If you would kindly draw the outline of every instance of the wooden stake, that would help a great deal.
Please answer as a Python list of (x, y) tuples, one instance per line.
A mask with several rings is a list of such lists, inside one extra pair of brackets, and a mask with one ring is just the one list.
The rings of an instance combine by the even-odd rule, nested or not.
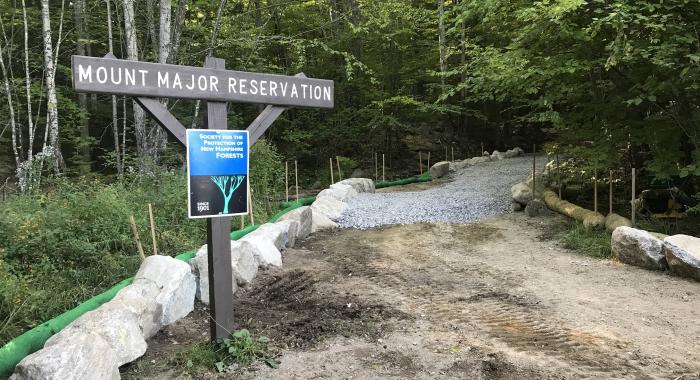
[(297, 160), (295, 160), (295, 183), (296, 201), (300, 200), (299, 199), (299, 195), (298, 176), (298, 171)]
[(384, 183), (385, 179), (385, 154), (382, 154), (382, 180)]
[(635, 207), (636, 209), (635, 199), (636, 201), (636, 168), (632, 168), (632, 179), (631, 210), (631, 220), (633, 228), (635, 226), (636, 212)]
[(594, 169), (594, 179), (593, 177), (594, 183), (594, 212), (597, 213), (598, 211), (598, 202), (597, 177), (597, 169)]
[(419, 164), (420, 172), (421, 176), (423, 174), (422, 163), (422, 152), (419, 151)]
[(245, 228), (245, 218), (244, 220), (245, 216), (243, 215), (241, 215), (240, 218), (240, 228), (241, 230)]
[(342, 181), (342, 176), (341, 169), (340, 165), (339, 158), (337, 155), (336, 158), (337, 168), (339, 181)]
[(482, 156), (484, 151), (484, 145), (482, 141), (481, 143), (481, 150), (479, 154), (479, 156)]
[(375, 164), (375, 182), (378, 181), (378, 156), (377, 152), (374, 152)]
[(613, 213), (613, 170), (610, 170), (609, 183), (609, 211), (608, 213), (609, 215)]
[(557, 149), (556, 157), (557, 173), (558, 189), (558, 193), (560, 200), (562, 196), (562, 189), (561, 170), (558, 151)]
[(140, 255), (142, 261), (143, 261), (145, 260), (145, 256), (139, 235), (133, 214), (132, 216), (131, 214), (130, 219), (132, 230), (136, 243), (139, 255)]
[(334, 181), (333, 166), (333, 162), (332, 158), (333, 157), (329, 158), (330, 166), (330, 172), (331, 180), (331, 184), (332, 184), (336, 183)]
[(533, 201), (536, 197), (535, 198), (536, 191), (536, 146), (537, 145), (533, 144), (533, 160), (532, 181), (532, 193)]
[(456, 161), (454, 159), (454, 147), (451, 147), (451, 160), (452, 162)]
[(430, 157), (431, 153), (429, 150), (428, 154), (427, 163), (427, 168), (429, 171), (430, 165)]
[[(288, 181), (288, 161), (285, 161), (285, 189), (286, 201), (289, 202)], [(295, 162), (296, 164), (296, 161)]]
[(449, 163), (448, 149), (447, 145), (445, 148), (445, 161), (448, 161)]
[(151, 234), (153, 246), (153, 253), (154, 255), (158, 255), (156, 236), (155, 229), (153, 214), (152, 208), (152, 204), (150, 202), (148, 205), (149, 216), (150, 222)]

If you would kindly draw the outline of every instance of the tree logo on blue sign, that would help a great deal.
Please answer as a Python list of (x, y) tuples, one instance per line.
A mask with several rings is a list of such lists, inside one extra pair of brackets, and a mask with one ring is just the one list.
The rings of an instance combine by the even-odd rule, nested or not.
[(188, 213), (190, 218), (199, 218), (221, 216), (242, 215), (248, 213), (248, 195), (249, 147), (247, 131), (237, 131), (202, 129), (189, 129), (187, 133), (188, 201)]

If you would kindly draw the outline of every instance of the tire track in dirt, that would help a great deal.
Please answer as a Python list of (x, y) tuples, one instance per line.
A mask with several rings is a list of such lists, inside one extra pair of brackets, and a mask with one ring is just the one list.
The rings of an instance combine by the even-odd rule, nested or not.
[[(660, 373), (649, 373), (649, 368), (643, 368), (637, 359), (630, 357), (628, 343), (597, 336), (570, 328), (546, 315), (548, 309), (532, 294), (513, 294), (512, 290), (522, 281), (518, 274), (506, 272), (489, 266), (482, 260), (477, 264), (471, 262), (467, 256), (457, 257), (445, 251), (441, 255), (425, 254), (431, 251), (409, 246), (400, 252), (372, 243), (367, 239), (355, 241), (356, 249), (342, 251), (358, 253), (350, 255), (328, 255), (326, 260), (354, 276), (363, 278), (378, 287), (390, 289), (410, 301), (411, 308), (431, 318), (448, 322), (463, 327), (476, 325), (516, 352), (532, 356), (558, 370), (560, 374), (576, 378), (601, 379), (631, 379), (666, 378), (685, 369), (669, 364), (667, 371)], [(427, 233), (431, 237), (438, 236), (437, 240), (424, 241), (422, 245), (439, 245), (439, 234)], [(325, 250), (333, 252), (333, 247), (324, 246)], [(454, 228), (470, 228), (468, 225)]]

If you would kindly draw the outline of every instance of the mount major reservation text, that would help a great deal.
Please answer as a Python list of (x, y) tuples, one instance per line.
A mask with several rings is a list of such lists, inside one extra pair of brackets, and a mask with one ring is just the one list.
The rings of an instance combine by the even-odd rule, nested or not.
[(177, 98), (256, 103), (292, 106), (332, 108), (334, 101), (334, 81), (299, 77), (235, 71), (124, 60), (107, 58), (72, 56), (72, 68), (74, 88), (78, 91), (136, 96)]

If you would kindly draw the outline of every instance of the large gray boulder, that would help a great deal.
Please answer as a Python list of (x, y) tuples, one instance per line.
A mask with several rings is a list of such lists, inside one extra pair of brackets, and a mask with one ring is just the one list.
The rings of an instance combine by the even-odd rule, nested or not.
[(58, 346), (69, 347), (73, 341), (79, 340), (87, 334), (92, 333), (99, 335), (116, 356), (118, 366), (131, 362), (142, 356), (146, 352), (147, 346), (139, 321), (139, 315), (125, 307), (119, 302), (111, 301), (83, 315), (67, 326), (57, 334), (53, 336), (45, 343), (45, 347)]
[(458, 161), (454, 162), (451, 166), (451, 169), (454, 169), (455, 171), (464, 169), (470, 165), (470, 161), (468, 159), (466, 160)]
[(162, 327), (161, 322), (162, 310), (161, 305), (155, 301), (160, 291), (159, 287), (152, 281), (142, 281), (137, 283), (132, 283), (124, 288), (113, 298), (111, 302), (117, 303), (120, 307), (129, 310), (138, 316), (139, 323), (143, 336), (147, 339), (155, 335)]
[(491, 157), (492, 160), (502, 160), (505, 158), (504, 154), (498, 151), (499, 150), (494, 150), (490, 157)]
[(49, 345), (38, 351), (24, 358), (16, 367), (10, 380), (116, 380), (120, 379), (118, 359), (114, 351), (100, 335), (88, 332), (77, 335), (73, 335), (72, 340), (63, 340), (61, 344)]
[(359, 193), (366, 192), (371, 193), (375, 193), (375, 185), (373, 180), (366, 178), (351, 178), (340, 181), (335, 184), (331, 185), (330, 188), (335, 188), (336, 185), (341, 186), (347, 185), (351, 186)]
[[(470, 164), (470, 165), (474, 165), (482, 163), (489, 162), (490, 160), (490, 156), (486, 155), (488, 156), (476, 157), (474, 157), (469, 160)], [(487, 153), (489, 152), (484, 152)]]
[[(282, 267), (282, 256), (279, 247), (285, 247), (287, 239), (283, 229), (268, 223), (260, 227), (255, 231), (248, 234), (239, 240), (239, 242), (246, 242), (251, 244), (254, 248), (254, 253), (259, 267), (263, 268), (267, 268), (271, 266), (278, 267)], [(285, 235), (284, 239), (280, 241), (279, 235)]]
[(700, 281), (700, 238), (686, 235), (675, 235), (666, 237), (663, 241), (664, 243), (664, 252), (670, 271), (675, 274), (684, 277), (692, 278), (696, 280)]
[(313, 216), (312, 217), (312, 232), (317, 232), (329, 229), (333, 229), (338, 227), (339, 225), (330, 219), (324, 214), (320, 212), (316, 211), (312, 209)]
[(432, 179), (440, 178), (449, 173), (450, 167), (450, 163), (447, 161), (440, 161), (442, 162), (438, 162), (431, 167), (430, 166), (429, 173)]
[(287, 220), (283, 221), (279, 221), (274, 223), (274, 224), (280, 227), (285, 231), (287, 238), (287, 247), (289, 248), (294, 247), (296, 243), (297, 233), (299, 226), (299, 222), (294, 220)]
[(249, 241), (254, 240), (268, 240), (272, 242), (278, 250), (282, 250), (287, 247), (288, 241), (287, 230), (280, 226), (273, 223), (265, 223), (253, 231), (247, 234), (244, 239)]
[(346, 202), (355, 197), (358, 193), (353, 186), (346, 184), (336, 183), (329, 188), (322, 191), (316, 197), (331, 197), (336, 199), (342, 202)]
[(314, 213), (314, 218), (318, 212), (325, 215), (329, 219), (333, 221), (337, 221), (340, 217), (345, 209), (347, 208), (347, 204), (338, 200), (335, 198), (327, 196), (318, 196), (311, 206)]
[[(197, 291), (195, 295), (199, 301), (206, 305), (209, 305), (209, 262), (207, 250), (208, 248), (206, 244), (198, 249), (196, 255), (189, 262), (192, 267), (192, 271), (195, 273), (197, 282)], [(231, 276), (232, 280), (233, 290), (234, 295), (238, 289), (235, 279)], [(256, 265), (257, 267), (257, 260)]]
[(513, 201), (517, 202), (523, 205), (527, 204), (533, 199), (531, 187), (524, 183), (525, 182), (521, 182), (516, 184), (511, 187), (511, 193)]
[(154, 282), (159, 288), (159, 292), (155, 300), (162, 310), (160, 321), (161, 326), (166, 326), (186, 316), (193, 310), (195, 295), (197, 288), (195, 276), (192, 272), (190, 265), (180, 260), (168, 256), (156, 255), (146, 257), (134, 279), (133, 283), (138, 283), (146, 281)]
[(661, 240), (657, 239), (646, 231), (624, 226), (615, 229), (612, 234), (611, 241), (612, 252), (617, 259), (624, 263), (652, 270), (664, 270), (666, 267), (666, 260), (662, 251), (663, 244)]
[(311, 233), (312, 229), (313, 217), (313, 213), (312, 209), (308, 206), (303, 206), (288, 212), (277, 220), (281, 222), (290, 220), (297, 221), (299, 224), (297, 231), (296, 239), (305, 239)]

